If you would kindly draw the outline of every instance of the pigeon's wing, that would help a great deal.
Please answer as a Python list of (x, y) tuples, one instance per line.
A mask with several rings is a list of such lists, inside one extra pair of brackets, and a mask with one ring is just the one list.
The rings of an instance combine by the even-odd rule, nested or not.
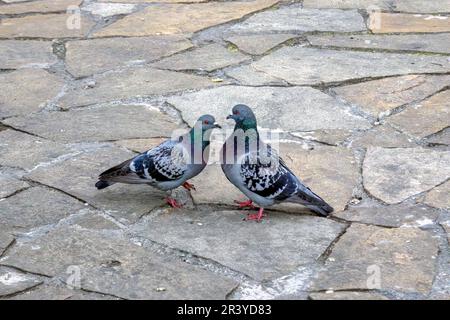
[(177, 141), (169, 140), (150, 150), (136, 157), (130, 164), (131, 171), (137, 174), (140, 178), (149, 180), (149, 182), (156, 183), (161, 182), (174, 181), (180, 179), (185, 173), (187, 169), (187, 154), (182, 144)]

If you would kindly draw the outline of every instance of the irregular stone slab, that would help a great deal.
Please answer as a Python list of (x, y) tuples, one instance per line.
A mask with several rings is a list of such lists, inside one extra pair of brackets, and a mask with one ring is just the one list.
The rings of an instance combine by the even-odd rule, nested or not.
[(124, 14), (128, 14), (134, 11), (137, 6), (133, 4), (121, 3), (90, 3), (90, 4), (82, 8), (83, 11), (87, 11), (94, 15), (97, 15), (103, 17), (108, 17), (116, 15)]
[(89, 208), (86, 208), (79, 211), (76, 215), (72, 215), (70, 218), (70, 224), (74, 226), (80, 227), (84, 229), (91, 230), (106, 231), (104, 230), (115, 231), (120, 230), (122, 226), (121, 226), (116, 222), (114, 221), (102, 211)]
[(417, 148), (409, 148), (387, 149), (386, 148), (368, 148), (363, 166), (363, 177), (365, 189), (374, 196), (389, 204), (399, 203), (407, 198), (430, 189), (446, 180), (450, 177), (450, 152), (446, 151), (434, 151), (429, 149)]
[(114, 298), (113, 296), (109, 296), (101, 294), (85, 292), (80, 290), (72, 289), (71, 290), (69, 286), (61, 284), (56, 285), (54, 284), (49, 285), (47, 284), (43, 284), (32, 290), (22, 293), (9, 298), (11, 300), (119, 300), (119, 298)]
[(14, 270), (10, 269), (11, 268), (0, 267), (0, 297), (9, 295), (20, 292), (38, 285), (43, 282), (36, 277)]
[(253, 68), (249, 65), (245, 65), (239, 67), (226, 70), (225, 73), (226, 75), (235, 79), (239, 81), (242, 85), (259, 86), (284, 85), (288, 84), (283, 80), (272, 76), (266, 73), (258, 71)]
[(155, 37), (121, 38), (95, 39), (88, 40), (70, 41), (66, 43), (66, 64), (69, 72), (76, 77), (81, 77), (102, 72), (122, 66), (140, 63), (146, 63), (188, 48), (192, 46), (191, 42), (185, 38), (172, 36), (174, 37)]
[(15, 240), (15, 238), (12, 230), (6, 226), (0, 225), (0, 257), (4, 252)]
[[(187, 93), (180, 96), (169, 97), (167, 101), (181, 111), (183, 119), (192, 126), (200, 114), (213, 113), (218, 121), (230, 114), (232, 106), (239, 103), (247, 104), (253, 109), (261, 127), (288, 131), (328, 129), (348, 129), (369, 128), (369, 123), (364, 118), (351, 114), (343, 103), (315, 89), (304, 87), (283, 88), (277, 87), (258, 87), (225, 86), (211, 89), (207, 89), (192, 93)], [(303, 117), (298, 117), (299, 113)]]
[(370, 77), (376, 77), (414, 73), (427, 73), (431, 72), (436, 73), (448, 72), (450, 69), (450, 63), (446, 57), (436, 56), (420, 56), (409, 54), (379, 53), (367, 52), (341, 51), (301, 47), (284, 47), (267, 56), (251, 64), (256, 69), (267, 73), (275, 77), (281, 78), (292, 84), (314, 84), (334, 82)]
[(341, 35), (337, 34), (333, 35), (311, 35), (307, 37), (308, 41), (315, 46), (323, 46), (349, 48), (385, 49), (392, 50), (418, 51), (421, 52), (444, 53), (450, 53), (450, 34), (442, 33), (443, 34), (409, 35), (411, 34), (399, 35)]
[(98, 149), (84, 152), (73, 157), (50, 166), (37, 168), (28, 175), (29, 178), (68, 193), (100, 209), (106, 210), (109, 214), (115, 217), (125, 224), (133, 223), (139, 219), (142, 215), (151, 211), (151, 210), (164, 204), (165, 193), (146, 185), (132, 185), (116, 184), (104, 190), (97, 190), (94, 186), (100, 173), (136, 155), (121, 148), (106, 146), (99, 146)]
[(337, 1), (321, 0), (304, 0), (303, 6), (307, 8), (335, 8), (346, 9), (357, 8), (371, 10), (381, 9), (386, 10), (392, 10), (405, 12), (422, 13), (429, 13), (450, 12), (450, 0), (434, 1), (412, 0), (341, 0)]
[(0, 131), (0, 165), (30, 170), (40, 165), (44, 165), (56, 160), (59, 157), (73, 151), (70, 148), (62, 144), (12, 130)]
[(116, 141), (115, 144), (126, 148), (132, 151), (137, 152), (139, 153), (144, 152), (160, 144), (166, 140), (166, 138), (150, 138), (146, 139), (129, 139)]
[(77, 200), (54, 190), (42, 187), (33, 187), (19, 193), (0, 202), (0, 223), (10, 227), (10, 229), (22, 232), (25, 232), (32, 228), (38, 227), (55, 223), (64, 218), (65, 218), (83, 208), (84, 204)]
[(402, 112), (391, 116), (388, 120), (389, 123), (398, 128), (403, 132), (418, 138), (423, 138), (446, 128), (450, 126), (450, 90), (446, 90), (446, 91), (436, 94), (429, 98), (408, 108)]
[(233, 32), (249, 32), (253, 33), (264, 32), (303, 32), (320, 31), (349, 32), (362, 31), (366, 30), (366, 26), (362, 17), (357, 10), (341, 10), (331, 9), (327, 10), (309, 9), (301, 8), (301, 5), (292, 5), (273, 10), (265, 11), (254, 15), (242, 22), (235, 25), (229, 29)]
[(151, 3), (155, 2), (160, 3), (194, 3), (207, 2), (207, 0), (99, 0), (99, 2), (118, 2), (123, 3), (121, 2), (132, 3)]
[(4, 120), (10, 125), (46, 138), (53, 140), (65, 142), (108, 141), (126, 138), (145, 137), (159, 137), (163, 136), (170, 137), (177, 126), (173, 118), (147, 106), (139, 105), (108, 105), (104, 106), (73, 109), (66, 112), (53, 112), (36, 114), (26, 117), (18, 117)]
[(333, 129), (329, 130), (325, 130), (307, 131), (292, 132), (291, 134), (294, 136), (299, 137), (305, 140), (322, 142), (329, 145), (333, 145), (337, 146), (340, 145), (354, 133), (350, 130), (346, 130)]
[(3, 198), (7, 197), (15, 193), (28, 187), (29, 187), (28, 183), (25, 182), (20, 180), (16, 177), (10, 174), (4, 170), (0, 170), (0, 199)]
[[(188, 251), (200, 256), (212, 259), (233, 269), (246, 274), (257, 280), (265, 280), (282, 276), (296, 270), (299, 265), (313, 262), (324, 252), (331, 242), (343, 229), (343, 225), (327, 219), (309, 216), (300, 216), (288, 215), (280, 213), (272, 214), (261, 223), (250, 223), (242, 221), (243, 215), (242, 211), (224, 211), (202, 212), (194, 211), (181, 214), (161, 214), (148, 221), (144, 221), (133, 227), (133, 231), (144, 237), (163, 243), (169, 246)], [(232, 236), (227, 232), (230, 227), (233, 231)]]
[(122, 233), (101, 233), (68, 226), (56, 229), (32, 241), (13, 248), (3, 262), (29, 271), (52, 276), (60, 275), (65, 282), (69, 280), (67, 271), (69, 266), (75, 266), (80, 268), (81, 278), (81, 288), (88, 290), (108, 294), (127, 299), (223, 299), (238, 284), (234, 281), (172, 258), (150, 252), (126, 239)]
[(388, 298), (378, 293), (370, 292), (339, 291), (337, 292), (323, 293), (325, 292), (312, 293), (309, 295), (309, 299), (314, 300), (388, 300)]
[(14, 69), (37, 66), (42, 67), (47, 67), (53, 64), (57, 61), (56, 57), (52, 52), (52, 46), (51, 42), (27, 40), (4, 40), (0, 42), (0, 69)]
[(278, 0), (255, 0), (243, 2), (239, 1), (214, 3), (184, 4), (156, 4), (137, 13), (128, 16), (94, 33), (94, 37), (117, 36), (139, 36), (169, 34), (192, 33), (203, 29), (209, 27), (238, 19), (248, 14), (268, 7), (278, 2)]
[(403, 226), (420, 227), (433, 224), (439, 216), (438, 210), (434, 210), (424, 205), (416, 204), (418, 205), (401, 204), (397, 205), (383, 206), (376, 205), (372, 203), (368, 203), (357, 206), (350, 206), (347, 210), (337, 213), (336, 216), (345, 220), (350, 221), (389, 227), (399, 227)]
[(440, 90), (446, 86), (450, 85), (450, 76), (446, 75), (440, 76), (414, 75), (408, 75), (404, 76), (388, 78), (376, 80), (345, 86), (334, 88), (333, 91), (350, 103), (357, 105), (365, 111), (373, 116), (382, 117), (390, 114), (391, 110), (406, 104), (421, 100)]
[(370, 14), (368, 28), (374, 33), (390, 33), (415, 32), (419, 33), (440, 32), (450, 32), (450, 21), (448, 16), (428, 15), (393, 13), (384, 13), (376, 12)]
[(199, 76), (149, 68), (129, 69), (112, 74), (100, 75), (94, 78), (94, 87), (80, 85), (72, 91), (63, 96), (59, 102), (61, 106), (66, 108), (93, 104), (135, 97), (147, 96), (159, 94), (164, 94), (189, 89), (195, 89), (214, 85), (214, 83), (205, 78)]
[(218, 44), (212, 44), (199, 48), (197, 48), (191, 51), (185, 52), (171, 56), (151, 65), (154, 67), (162, 69), (179, 70), (200, 70), (211, 71), (231, 65), (238, 64), (249, 59), (248, 57), (238, 52), (233, 52)]
[[(282, 143), (279, 147), (279, 153), (289, 167), (302, 181), (334, 207), (336, 212), (343, 210), (350, 199), (354, 188), (358, 182), (358, 169), (355, 161), (350, 151), (344, 148), (324, 147), (318, 148), (314, 150), (305, 150), (299, 144), (289, 143)], [(197, 191), (190, 192), (196, 204), (217, 204), (234, 205), (233, 200), (246, 200), (245, 196), (224, 177), (221, 168), (217, 165), (209, 165), (202, 174), (192, 179), (192, 183), (196, 186)], [(273, 207), (274, 209), (296, 213), (301, 212), (308, 212), (302, 206), (293, 204), (281, 204)]]
[(445, 209), (449, 210), (450, 208), (450, 181), (448, 181), (433, 189), (425, 195), (424, 200), (423, 198), (422, 202), (429, 205), (433, 207)]
[(397, 148), (417, 147), (417, 144), (413, 142), (413, 140), (409, 138), (405, 135), (395, 130), (388, 125), (384, 125), (380, 126), (377, 126), (358, 137), (351, 142), (351, 146), (356, 148), (363, 147), (365, 148), (370, 147)]
[(297, 36), (298, 35), (292, 34), (264, 34), (260, 35), (233, 35), (224, 39), (230, 42), (237, 46), (241, 50), (247, 53), (254, 55), (260, 55), (264, 53), (278, 45), (288, 40)]
[[(46, 71), (39, 69), (22, 69), (8, 73), (0, 74), (0, 86), (2, 89), (0, 93), (0, 117), (7, 117), (17, 115), (24, 115), (39, 111), (43, 108), (46, 103), (57, 96), (65, 83), (62, 79)], [(23, 85), (25, 83), (28, 85)]]
[(438, 241), (428, 233), (415, 228), (402, 228), (390, 229), (356, 224), (352, 224), (346, 232), (335, 245), (330, 256), (325, 263), (325, 270), (319, 273), (318, 278), (313, 285), (314, 290), (322, 290), (331, 289), (338, 290), (373, 289), (377, 282), (377, 273), (379, 277), (379, 290), (392, 290), (408, 292), (416, 292), (427, 294), (431, 289), (435, 273), (436, 258), (438, 253)]
[(450, 145), (450, 128), (448, 128), (427, 138), (426, 141), (428, 144), (435, 145)]
[(35, 13), (60, 12), (65, 12), (71, 6), (79, 6), (82, 1), (80, 0), (39, 0), (41, 1), (36, 1), (21, 3), (5, 5), (0, 6), (0, 14), (12, 14)]
[[(40, 14), (36, 15), (28, 15), (23, 17), (13, 18), (3, 18), (0, 24), (0, 38), (17, 38), (21, 37), (40, 38), (50, 38), (48, 39), (59, 38), (84, 37), (95, 23), (86, 16), (78, 16), (75, 14)], [(35, 27), (39, 24), (39, 28)]]

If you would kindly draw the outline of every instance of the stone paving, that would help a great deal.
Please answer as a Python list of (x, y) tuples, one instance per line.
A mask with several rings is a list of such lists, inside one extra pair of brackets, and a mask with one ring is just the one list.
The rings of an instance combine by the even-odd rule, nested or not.
[[(0, 0), (0, 299), (450, 299), (450, 1), (394, 0), (213, 1), (207, 0)], [(115, 185), (99, 192), (93, 187), (99, 172), (161, 142), (176, 129), (189, 127), (202, 113), (212, 113), (225, 128), (231, 125), (225, 119), (232, 105), (245, 102), (254, 109), (262, 128), (278, 129), (280, 154), (297, 175), (336, 209), (330, 218), (317, 217), (299, 205), (279, 205), (268, 210), (268, 217), (260, 223), (242, 221), (246, 211), (237, 210), (232, 200), (244, 198), (224, 177), (216, 163), (192, 180), (197, 191), (174, 190), (174, 195), (186, 205), (178, 211), (165, 206), (164, 193), (145, 186)]]

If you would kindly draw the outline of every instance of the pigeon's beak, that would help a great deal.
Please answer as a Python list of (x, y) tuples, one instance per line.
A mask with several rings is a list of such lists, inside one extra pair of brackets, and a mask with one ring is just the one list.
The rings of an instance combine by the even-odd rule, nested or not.
[(223, 128), (218, 124), (214, 124), (214, 128), (221, 129)]
[(232, 115), (228, 115), (226, 118), (227, 120), (232, 119), (234, 120), (234, 116)]

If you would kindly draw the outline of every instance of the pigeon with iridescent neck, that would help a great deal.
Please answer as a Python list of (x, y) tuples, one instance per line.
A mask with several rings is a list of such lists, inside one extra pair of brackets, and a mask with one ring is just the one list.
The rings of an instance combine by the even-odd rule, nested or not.
[[(116, 183), (135, 184), (147, 184), (160, 190), (167, 191), (182, 186), (189, 190), (196, 188), (187, 181), (197, 175), (204, 169), (207, 164), (209, 155), (209, 150), (204, 150), (209, 147), (211, 131), (215, 128), (221, 128), (215, 121), (214, 117), (210, 115), (203, 115), (196, 122), (193, 128), (185, 134), (179, 137), (165, 141), (159, 145), (147, 151), (116, 166), (111, 168), (100, 174), (99, 181), (94, 185), (99, 189), (103, 189)], [(169, 196), (166, 200), (169, 205), (178, 208), (182, 206), (174, 199)]]
[(263, 216), (264, 208), (268, 207), (281, 202), (291, 202), (300, 204), (323, 216), (328, 216), (334, 209), (301, 182), (278, 155), (272, 147), (261, 140), (258, 131), (256, 117), (250, 108), (245, 105), (235, 105), (227, 119), (233, 119), (235, 123), (234, 133), (227, 139), (222, 148), (222, 169), (228, 180), (250, 199), (244, 202), (237, 202), (240, 207), (249, 207), (254, 208), (253, 202), (260, 206), (258, 213), (249, 215), (246, 219), (260, 221)]

